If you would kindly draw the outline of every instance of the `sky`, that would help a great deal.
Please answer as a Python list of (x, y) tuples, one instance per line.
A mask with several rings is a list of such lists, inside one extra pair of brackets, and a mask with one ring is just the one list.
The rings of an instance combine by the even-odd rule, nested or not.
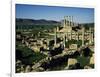
[(94, 21), (94, 8), (86, 8), (72, 7), (68, 7), (54, 6), (49, 6), (39, 5), (35, 5), (21, 4), (16, 4), (16, 10), (15, 8), (16, 12), (16, 18), (21, 18), (34, 19), (38, 20), (39, 19), (54, 20), (59, 21), (63, 20), (64, 16), (73, 16), (73, 21), (77, 23), (93, 23)]

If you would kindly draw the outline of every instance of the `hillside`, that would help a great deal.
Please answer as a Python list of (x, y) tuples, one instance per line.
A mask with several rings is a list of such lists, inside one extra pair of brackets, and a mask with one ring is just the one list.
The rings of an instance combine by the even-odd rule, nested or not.
[(32, 19), (25, 19), (17, 18), (16, 21), (16, 25), (55, 25), (60, 24), (60, 22), (51, 20), (46, 20), (42, 19), (38, 20)]

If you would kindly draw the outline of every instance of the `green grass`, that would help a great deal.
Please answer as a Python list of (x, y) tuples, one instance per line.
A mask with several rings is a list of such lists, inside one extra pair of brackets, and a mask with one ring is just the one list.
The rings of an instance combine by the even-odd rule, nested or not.
[(79, 56), (78, 58), (77, 56), (77, 59), (81, 66), (84, 67), (84, 66), (89, 64), (90, 60), (90, 57)]
[(77, 44), (79, 48), (82, 44), (82, 41), (80, 40), (76, 41), (78, 40), (71, 39), (73, 40), (68, 40), (68, 42), (66, 42), (66, 47), (70, 47), (68, 46), (72, 44)]
[(23, 64), (32, 64), (39, 61), (47, 56), (39, 52), (35, 52), (27, 47), (25, 46), (26, 47), (18, 46), (17, 45), (16, 51), (17, 49), (16, 54), (18, 52), (22, 54), (20, 56), (22, 57), (20, 58)]

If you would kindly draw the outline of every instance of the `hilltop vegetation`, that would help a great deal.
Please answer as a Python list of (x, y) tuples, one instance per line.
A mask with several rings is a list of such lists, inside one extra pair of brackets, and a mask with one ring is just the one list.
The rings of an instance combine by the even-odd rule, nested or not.
[[(57, 26), (61, 26), (61, 22), (59, 21), (49, 20), (39, 19), (41, 20), (30, 19), (26, 19), (16, 18), (16, 29), (40, 29), (44, 30), (42, 29), (47, 29), (47, 30), (51, 28), (52, 29)], [(94, 27), (94, 23), (85, 23), (81, 24), (77, 24), (81, 27), (82, 25), (87, 29), (89, 29), (90, 25), (92, 27)]]

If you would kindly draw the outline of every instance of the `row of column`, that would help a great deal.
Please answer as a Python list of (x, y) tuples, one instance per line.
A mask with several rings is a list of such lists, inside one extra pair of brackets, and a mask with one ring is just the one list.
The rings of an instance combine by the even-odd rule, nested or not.
[[(66, 40), (70, 39), (71, 41), (72, 37), (72, 31), (68, 33), (65, 32), (63, 35), (65, 35), (63, 37), (64, 41), (63, 39), (64, 43), (64, 47), (65, 45)], [(93, 34), (91, 29), (90, 27), (89, 34), (89, 44), (91, 44), (92, 43), (94, 39)], [(84, 46), (85, 42), (84, 43), (85, 39), (84, 41), (85, 37), (85, 28), (83, 26), (82, 31), (82, 46)], [(79, 40), (79, 33), (77, 31), (74, 35), (77, 41)], [(57, 32), (55, 28), (55, 38), (54, 36), (55, 40), (55, 46), (57, 43)]]
[(64, 27), (69, 26), (73, 26), (73, 16), (64, 16)]

